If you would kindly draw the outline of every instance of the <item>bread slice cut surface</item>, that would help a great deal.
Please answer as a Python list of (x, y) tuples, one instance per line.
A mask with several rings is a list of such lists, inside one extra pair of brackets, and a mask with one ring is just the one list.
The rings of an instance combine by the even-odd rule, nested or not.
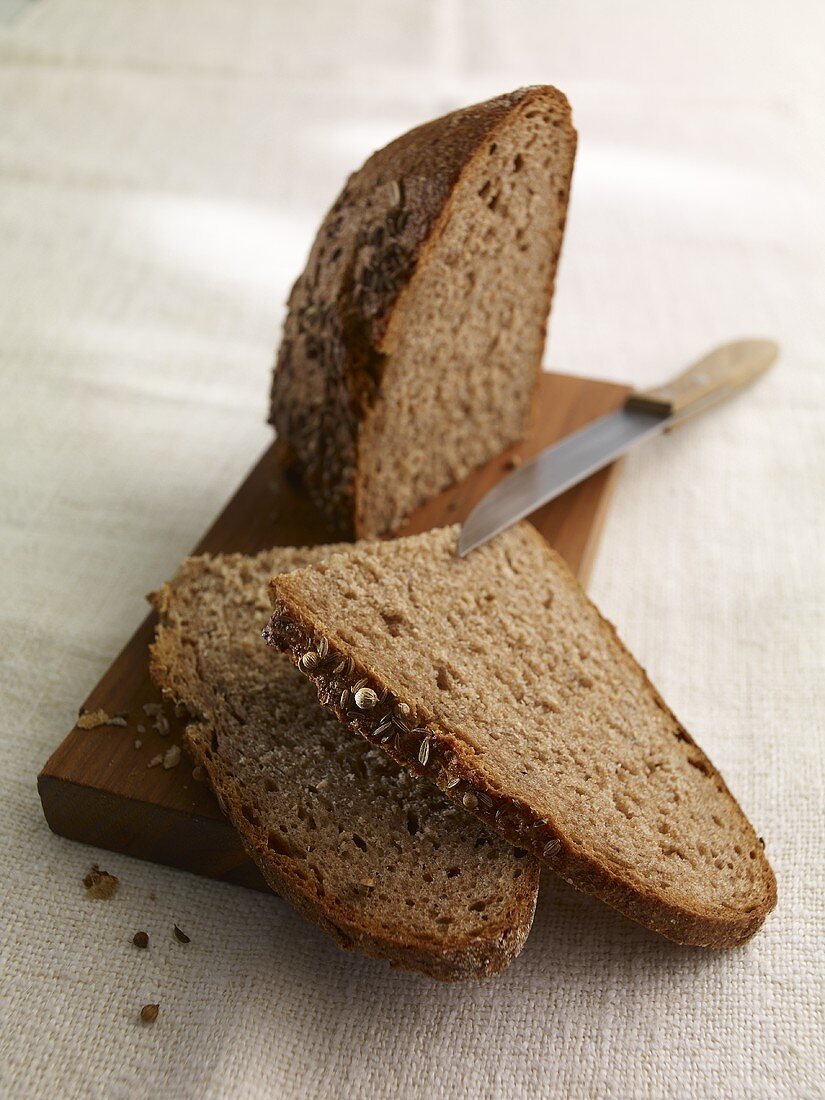
[[(473, 813), (514, 844), (526, 848), (578, 888), (590, 892), (633, 919), (680, 943), (732, 947), (750, 938), (776, 902), (775, 880), (757, 835), (715, 768), (668, 708), (642, 670), (559, 557), (527, 523), (521, 523), (461, 560), (456, 555), (457, 527), (387, 543), (367, 544), (355, 552), (273, 580), (271, 590), (274, 613), (266, 636), (299, 663), (320, 643), (346, 665), (347, 675), (306, 667), (322, 702), (347, 723), (417, 775), (426, 776), (461, 807)], [(404, 729), (387, 719), (401, 712)]]
[[(414, 777), (356, 734), (348, 732), (319, 704), (312, 686), (287, 658), (267, 647), (260, 635), (268, 617), (267, 583), (272, 574), (321, 561), (330, 548), (275, 549), (253, 557), (234, 555), (186, 559), (175, 579), (151, 597), (161, 617), (151, 655), (151, 674), (167, 696), (182, 704), (193, 718), (186, 737), (193, 756), (203, 766), (222, 805), (269, 884), (305, 916), (334, 937), (337, 943), (443, 980), (484, 977), (499, 972), (518, 954), (528, 934), (537, 898), (539, 863), (524, 851), (516, 851), (427, 782)], [(333, 668), (322, 644), (312, 659), (304, 655), (304, 667)]]

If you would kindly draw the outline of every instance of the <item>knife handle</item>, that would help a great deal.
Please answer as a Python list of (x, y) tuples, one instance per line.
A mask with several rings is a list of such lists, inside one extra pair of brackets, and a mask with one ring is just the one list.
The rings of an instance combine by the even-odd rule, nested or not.
[(627, 398), (626, 407), (657, 413), (669, 419), (671, 427), (724, 400), (755, 381), (775, 362), (779, 349), (773, 341), (756, 339), (736, 341), (717, 349), (662, 386), (635, 392)]

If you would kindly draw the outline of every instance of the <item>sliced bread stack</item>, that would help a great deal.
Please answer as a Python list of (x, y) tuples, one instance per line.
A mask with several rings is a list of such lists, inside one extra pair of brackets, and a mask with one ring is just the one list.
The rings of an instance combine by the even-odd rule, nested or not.
[(273, 615), (265, 636), (313, 682), (320, 701), (348, 727), (512, 844), (527, 850), (574, 886), (593, 894), (632, 919), (680, 943), (715, 947), (739, 945), (753, 935), (776, 902), (776, 884), (760, 840), (714, 766), (671, 712), (639, 666), (561, 560), (526, 522), (460, 560), (456, 555), (457, 527), (386, 543), (366, 544), (271, 581)]
[[(175, 579), (152, 597), (161, 619), (151, 654), (151, 674), (167, 696), (185, 707), (192, 719), (186, 739), (248, 851), (272, 888), (340, 944), (443, 980), (484, 977), (499, 972), (518, 954), (529, 932), (537, 896), (539, 863), (524, 850), (516, 850), (447, 798), (431, 783), (413, 776), (357, 734), (346, 731), (318, 702), (313, 688), (287, 658), (267, 648), (260, 634), (270, 615), (266, 584), (275, 573), (315, 564), (342, 546), (316, 549), (275, 549), (251, 558), (240, 555), (187, 558)], [(322, 642), (312, 654), (303, 654), (302, 668), (345, 674), (351, 666), (333, 660)]]
[(292, 289), (273, 381), (270, 419), (291, 452), (310, 496), (342, 537), (374, 537), (396, 530), (416, 507), (526, 434), (540, 367), (566, 215), (576, 143), (569, 104), (558, 89), (542, 86), (521, 89), (422, 125), (375, 153), (351, 176), (320, 227), (305, 268)]

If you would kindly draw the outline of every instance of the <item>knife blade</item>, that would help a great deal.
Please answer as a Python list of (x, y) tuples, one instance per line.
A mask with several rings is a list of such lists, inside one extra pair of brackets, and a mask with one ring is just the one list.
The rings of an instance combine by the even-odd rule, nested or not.
[(616, 459), (640, 442), (664, 431), (669, 431), (738, 392), (755, 381), (775, 362), (780, 349), (774, 341), (762, 339), (743, 339), (717, 347), (663, 386), (630, 394), (622, 408), (596, 421), (545, 450), (490, 490), (469, 514), (460, 532), (457, 553), (461, 557)]

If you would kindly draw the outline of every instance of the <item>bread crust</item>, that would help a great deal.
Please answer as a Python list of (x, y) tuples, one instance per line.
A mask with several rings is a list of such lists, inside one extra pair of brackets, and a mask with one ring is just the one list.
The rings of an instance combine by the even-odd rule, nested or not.
[(193, 713), (191, 699), (198, 697), (198, 687), (190, 682), (194, 673), (180, 660), (180, 648), (173, 630), (165, 625), (175, 618), (178, 600), (174, 586), (167, 584), (148, 598), (162, 618), (150, 651), (150, 675), (166, 696), (185, 705), (192, 716), (184, 743), (195, 761), (203, 767), (222, 809), (236, 829), (247, 852), (259, 868), (268, 884), (303, 916), (331, 936), (339, 947), (387, 960), (393, 968), (414, 971), (444, 982), (487, 978), (503, 971), (521, 951), (531, 928), (537, 897), (540, 869), (538, 863), (527, 859), (522, 875), (514, 885), (506, 919), (485, 927), (483, 936), (466, 937), (446, 934), (440, 938), (389, 930), (348, 908), (345, 904), (317, 894), (293, 872), (291, 859), (273, 852), (267, 843), (267, 828), (250, 821), (229, 786), (217, 755), (212, 750), (213, 723), (207, 713)]
[[(274, 614), (264, 634), (269, 642), (297, 663), (304, 652), (324, 637), (332, 653), (351, 668), (346, 681), (322, 672), (310, 674), (321, 703), (331, 709), (347, 727), (383, 749), (414, 775), (430, 778), (450, 798), (511, 844), (526, 849), (573, 886), (593, 895), (636, 922), (679, 944), (708, 947), (735, 947), (743, 944), (757, 932), (776, 903), (776, 879), (755, 831), (717, 770), (677, 719), (643, 671), (645, 685), (656, 704), (676, 723), (682, 738), (693, 747), (695, 756), (751, 841), (751, 858), (758, 862), (763, 886), (759, 902), (747, 911), (734, 911), (724, 915), (698, 905), (676, 905), (643, 884), (618, 875), (585, 846), (574, 843), (556, 824), (540, 819), (528, 803), (508, 796), (504, 800), (476, 766), (470, 746), (442, 726), (435, 716), (418, 707), (416, 699), (395, 697), (374, 669), (357, 660), (349, 647), (321, 634), (311, 612), (299, 596), (276, 578), (269, 584)], [(353, 706), (340, 707), (343, 687), (362, 680), (386, 704), (364, 712)], [(408, 734), (386, 738), (381, 733), (386, 710), (401, 704), (416, 719)], [(562, 566), (567, 582), (585, 594), (574, 574), (528, 523), (520, 525)], [(614, 626), (599, 613), (599, 618), (627, 659), (636, 662), (617, 634)]]
[[(320, 226), (305, 269), (293, 286), (271, 388), (270, 422), (293, 449), (308, 494), (343, 539), (383, 533), (364, 531), (359, 476), (363, 458), (359, 453), (360, 425), (370, 413), (382, 383), (388, 334), (396, 317), (402, 315), (404, 294), (419, 264), (427, 258), (449, 216), (451, 195), (474, 159), (515, 111), (535, 101), (550, 107), (559, 118), (574, 152), (576, 136), (566, 98), (554, 87), (526, 87), (418, 126), (371, 156), (349, 179)], [(546, 289), (546, 315), (553, 290), (552, 277)], [(540, 355), (533, 365), (536, 385), (541, 367)]]

